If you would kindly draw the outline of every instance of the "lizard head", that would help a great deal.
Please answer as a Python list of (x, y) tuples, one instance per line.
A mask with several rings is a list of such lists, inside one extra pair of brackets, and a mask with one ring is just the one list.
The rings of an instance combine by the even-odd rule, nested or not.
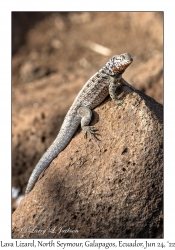
[(111, 75), (121, 74), (124, 73), (124, 72), (128, 66), (132, 63), (133, 60), (130, 54), (128, 53), (124, 53), (120, 55), (116, 55), (111, 58), (107, 63), (104, 68), (105, 72)]

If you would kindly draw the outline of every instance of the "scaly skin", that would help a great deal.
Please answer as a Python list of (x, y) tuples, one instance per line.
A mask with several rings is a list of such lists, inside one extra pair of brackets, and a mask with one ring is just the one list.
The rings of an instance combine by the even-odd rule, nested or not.
[(122, 104), (123, 100), (119, 99), (116, 94), (116, 89), (119, 84), (128, 86), (130, 88), (134, 91), (136, 90), (122, 78), (122, 75), (126, 69), (133, 61), (129, 53), (114, 56), (106, 63), (107, 64), (103, 67), (87, 81), (75, 99), (66, 116), (60, 129), (59, 133), (56, 138), (52, 144), (44, 154), (41, 158), (31, 174), (25, 193), (28, 194), (32, 189), (40, 174), (52, 161), (68, 144), (75, 133), (77, 129), (79, 124), (81, 123), (81, 127), (84, 131), (86, 136), (88, 131), (91, 135), (95, 136), (97, 130), (93, 127), (88, 125), (91, 121), (92, 111), (90, 111), (103, 102), (103, 101), (110, 93), (111, 99), (118, 104)]

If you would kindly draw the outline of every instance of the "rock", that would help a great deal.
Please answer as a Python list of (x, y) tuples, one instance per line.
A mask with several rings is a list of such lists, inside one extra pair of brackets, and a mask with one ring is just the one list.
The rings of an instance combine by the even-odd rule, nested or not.
[(117, 106), (109, 99), (95, 109), (92, 125), (99, 129), (100, 136), (98, 137), (101, 141), (96, 141), (89, 134), (87, 139), (84, 139), (84, 134), (80, 128), (69, 144), (40, 176), (32, 191), (24, 198), (12, 216), (12, 237), (15, 238), (163, 238), (163, 213), (162, 211), (163, 203), (163, 106), (151, 98), (139, 92), (135, 93), (125, 87), (124, 91), (126, 96), (122, 106)]

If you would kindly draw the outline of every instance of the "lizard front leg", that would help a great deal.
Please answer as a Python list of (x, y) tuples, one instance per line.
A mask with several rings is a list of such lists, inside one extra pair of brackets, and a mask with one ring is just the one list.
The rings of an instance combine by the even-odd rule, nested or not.
[(123, 85), (128, 87), (135, 92), (137, 92), (137, 90), (125, 80), (126, 79), (121, 78), (120, 83)]
[(124, 99), (119, 98), (121, 99), (119, 99), (116, 93), (116, 90), (120, 83), (121, 77), (122, 79), (122, 74), (120, 74), (113, 76), (109, 76), (109, 94), (111, 98), (117, 105), (121, 105), (122, 104)]
[(81, 118), (81, 127), (84, 132), (84, 136), (86, 139), (88, 131), (91, 135), (92, 136), (97, 139), (96, 137), (97, 133), (96, 132), (98, 131), (95, 127), (91, 126), (89, 126), (89, 124), (91, 120), (92, 115), (92, 111), (87, 107), (83, 106), (84, 107), (80, 107), (77, 112), (78, 114)]

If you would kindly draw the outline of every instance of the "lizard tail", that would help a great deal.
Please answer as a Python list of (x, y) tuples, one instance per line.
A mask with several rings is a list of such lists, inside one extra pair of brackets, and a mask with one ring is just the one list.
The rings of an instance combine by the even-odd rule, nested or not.
[[(57, 156), (59, 152), (56, 152), (56, 150), (52, 151), (53, 150), (53, 146), (52, 144), (41, 158), (38, 163), (35, 167), (29, 179), (25, 193), (25, 195), (29, 193), (33, 188), (33, 187), (39, 176), (42, 172), (43, 170), (47, 168), (53, 159)], [(60, 149), (59, 151), (61, 151)]]
[(59, 133), (54, 141), (51, 145), (43, 155), (34, 169), (31, 175), (26, 188), (25, 195), (29, 193), (32, 189), (39, 176), (42, 172), (43, 170), (47, 168), (54, 158), (67, 146), (75, 132), (80, 122), (80, 117), (77, 115), (76, 115), (73, 120), (72, 117), (68, 115), (65, 119)]

